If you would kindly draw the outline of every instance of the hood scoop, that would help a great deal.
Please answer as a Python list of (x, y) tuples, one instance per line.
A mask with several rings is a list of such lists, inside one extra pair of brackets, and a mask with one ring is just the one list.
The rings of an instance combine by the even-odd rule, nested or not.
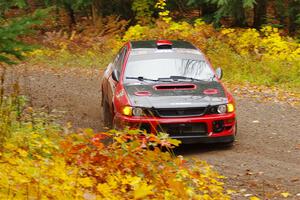
[(161, 85), (155, 85), (154, 88), (156, 90), (194, 90), (198, 87), (194, 84), (163, 84)]
[(214, 95), (219, 93), (218, 89), (207, 89), (203, 91), (204, 94), (209, 95)]

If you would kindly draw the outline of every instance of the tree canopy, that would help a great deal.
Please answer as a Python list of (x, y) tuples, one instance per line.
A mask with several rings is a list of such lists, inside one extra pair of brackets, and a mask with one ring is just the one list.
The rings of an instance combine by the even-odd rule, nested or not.
[[(218, 26), (226, 25), (236, 27), (252, 27), (259, 28), (263, 25), (268, 24), (273, 24), (287, 29), (290, 33), (294, 33), (299, 28), (300, 20), (300, 1), (296, 0), (163, 0), (167, 8), (173, 14), (175, 18), (187, 18), (200, 17), (204, 18), (207, 22), (211, 22)], [(13, 7), (28, 8), (37, 8), (53, 6), (56, 7), (58, 12), (62, 10), (68, 15), (70, 29), (76, 24), (77, 20), (83, 17), (90, 19), (95, 23), (101, 24), (102, 17), (113, 15), (119, 16), (125, 19), (130, 20), (132, 24), (137, 23), (151, 23), (153, 18), (158, 18), (157, 10), (154, 5), (160, 0), (153, 1), (149, 0), (14, 0), (10, 1), (0, 0), (0, 8), (1, 16), (5, 18), (8, 9)], [(195, 11), (198, 11), (198, 15), (195, 17)]]

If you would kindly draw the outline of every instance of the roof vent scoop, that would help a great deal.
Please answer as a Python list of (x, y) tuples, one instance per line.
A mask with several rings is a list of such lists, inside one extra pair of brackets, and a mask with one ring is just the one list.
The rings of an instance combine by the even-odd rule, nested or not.
[(158, 40), (156, 43), (158, 49), (172, 49), (172, 47), (173, 43), (171, 41), (167, 40)]

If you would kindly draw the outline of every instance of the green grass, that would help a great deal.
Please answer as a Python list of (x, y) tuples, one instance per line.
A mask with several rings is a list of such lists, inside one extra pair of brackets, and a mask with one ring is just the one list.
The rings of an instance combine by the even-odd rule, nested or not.
[(27, 61), (29, 65), (39, 65), (54, 68), (52, 67), (59, 68), (71, 67), (88, 68), (105, 68), (109, 62), (111, 62), (112, 59), (115, 53), (113, 51), (105, 52), (106, 53), (88, 50), (84, 50), (80, 53), (77, 52), (75, 53), (65, 50), (61, 51), (49, 50), (50, 53), (45, 53), (35, 54), (29, 57)]

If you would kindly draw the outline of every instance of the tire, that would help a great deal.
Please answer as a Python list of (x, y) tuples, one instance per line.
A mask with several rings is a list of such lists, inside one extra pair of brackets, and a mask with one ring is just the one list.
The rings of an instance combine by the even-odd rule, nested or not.
[(235, 128), (235, 132), (232, 140), (227, 142), (223, 142), (222, 145), (229, 148), (232, 147), (233, 147), (237, 133), (237, 123), (236, 121)]
[(235, 139), (232, 140), (227, 142), (220, 143), (222, 144), (222, 146), (229, 148), (233, 147), (234, 145)]
[(109, 128), (107, 129), (112, 129), (112, 114), (109, 108), (109, 106), (107, 102), (105, 100), (103, 103), (102, 109), (103, 125), (103, 126)]

